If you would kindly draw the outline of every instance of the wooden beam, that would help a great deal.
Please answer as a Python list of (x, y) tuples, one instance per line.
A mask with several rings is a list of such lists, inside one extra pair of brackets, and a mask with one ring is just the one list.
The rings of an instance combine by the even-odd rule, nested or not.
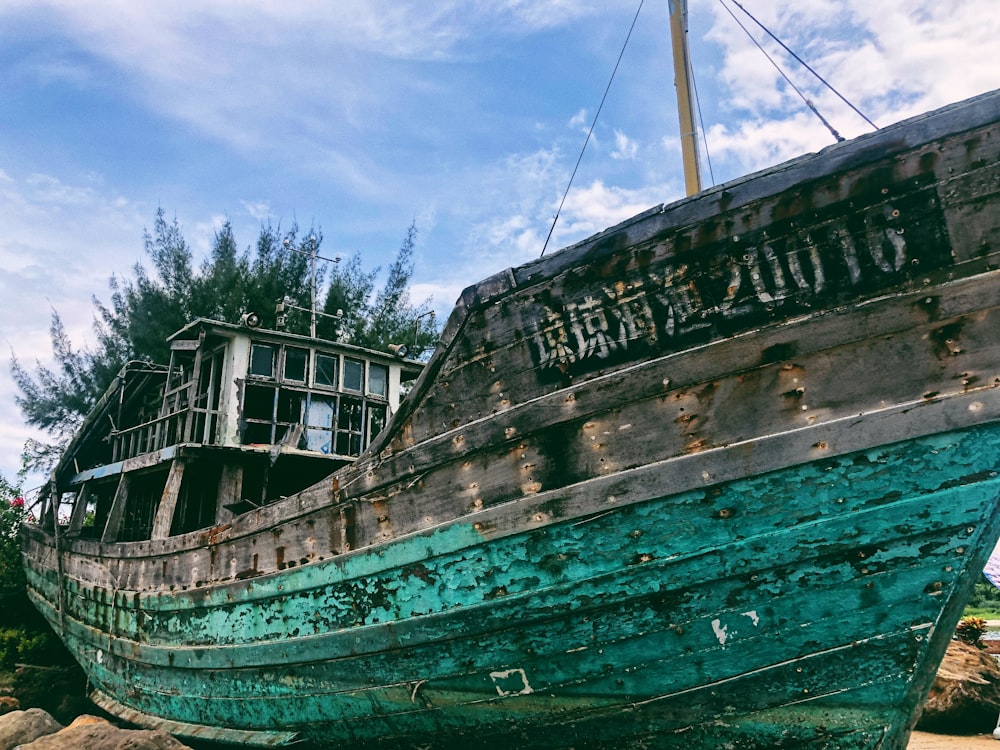
[(694, 119), (694, 105), (690, 71), (691, 67), (687, 42), (687, 0), (671, 0), (669, 4), (670, 10), (670, 23), (676, 86), (686, 192), (690, 196), (701, 191), (700, 161), (697, 140), (697, 130)]
[(122, 474), (117, 487), (106, 525), (101, 538), (101, 542), (108, 543), (116, 541), (121, 532), (121, 528), (124, 520), (124, 513), (128, 495), (128, 474)]
[(87, 497), (86, 490), (88, 485), (84, 484), (80, 486), (73, 504), (72, 512), (69, 525), (66, 536), (77, 536), (81, 533), (85, 519), (87, 503), (86, 499)]
[(175, 459), (172, 463), (156, 512), (151, 533), (151, 539), (164, 539), (170, 536), (171, 527), (183, 479), (185, 464), (183, 460)]
[(223, 467), (220, 479), (215, 519), (219, 524), (230, 520), (235, 514), (225, 506), (238, 504), (242, 498), (242, 488), (244, 469), (242, 464), (225, 463)]
[[(183, 431), (177, 442), (189, 442), (192, 438), (192, 432), (194, 427), (200, 379), (203, 350), (201, 346), (206, 335), (203, 330), (199, 337), (199, 345), (195, 353), (191, 379), (188, 385), (188, 401), (182, 427)], [(199, 437), (196, 442), (202, 442)]]

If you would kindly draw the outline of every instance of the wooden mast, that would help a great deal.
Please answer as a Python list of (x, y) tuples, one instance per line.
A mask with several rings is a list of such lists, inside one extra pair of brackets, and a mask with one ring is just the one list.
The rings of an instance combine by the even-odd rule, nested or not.
[(690, 72), (690, 61), (687, 42), (687, 0), (668, 0), (677, 99), (681, 136), (682, 155), (685, 178), (686, 195), (692, 195), (701, 191), (700, 160), (697, 139), (697, 132), (694, 121), (694, 111)]

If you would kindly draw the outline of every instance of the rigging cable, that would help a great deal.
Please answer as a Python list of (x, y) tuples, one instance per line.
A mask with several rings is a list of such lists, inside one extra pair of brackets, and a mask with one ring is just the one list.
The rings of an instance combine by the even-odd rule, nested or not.
[(820, 75), (777, 37), (745, 8), (738, 0), (730, 0), (769, 36), (776, 42), (790, 55), (820, 81), (825, 86), (875, 130), (879, 129), (877, 125), (871, 120)]
[(754, 37), (750, 31), (723, 0), (719, 0), (722, 6), (750, 39), (757, 47), (767, 60), (781, 76), (785, 81), (813, 113), (826, 127), (838, 142), (843, 141), (844, 137), (821, 115), (815, 105), (799, 89), (785, 73), (781, 68)]
[(698, 114), (699, 125), (701, 133), (701, 139), (704, 149), (711, 184), (715, 185), (714, 172), (711, 161), (707, 138), (707, 132), (705, 129), (702, 110), (693, 65), (688, 67), (695, 99), (695, 104)]
[(718, 0), (734, 20), (747, 35), (760, 51), (778, 72), (812, 112), (816, 115), (833, 136), (837, 142), (841, 142), (845, 140), (822, 115), (813, 104), (793, 82), (762, 46), (753, 36), (746, 27), (736, 16), (730, 8), (725, 4), (724, 0)]
[(598, 108), (596, 112), (583, 146), (581, 150), (565, 191), (563, 195), (542, 249), (540, 257), (544, 256), (545, 252), (550, 241), (573, 181), (581, 163), (587, 146), (595, 129), (597, 120), (601, 112), (622, 59), (636, 24), (638, 17), (645, 0), (640, 0), (638, 7), (627, 35)]

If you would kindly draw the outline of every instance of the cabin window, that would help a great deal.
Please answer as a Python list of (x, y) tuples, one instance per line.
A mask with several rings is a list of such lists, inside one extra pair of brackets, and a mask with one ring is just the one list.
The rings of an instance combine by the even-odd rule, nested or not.
[(264, 344), (253, 343), (251, 347), (249, 375), (270, 378), (275, 378), (276, 347)]
[(313, 395), (309, 402), (307, 415), (306, 450), (327, 454), (332, 453), (334, 449), (333, 440), (334, 420), (337, 409), (337, 396), (326, 397)]
[(362, 361), (345, 358), (344, 363), (344, 377), (343, 386), (345, 390), (357, 391), (360, 392), (363, 386), (363, 378), (364, 364)]
[(335, 454), (343, 456), (358, 456), (368, 445), (375, 434), (382, 430), (387, 420), (387, 406), (352, 396), (332, 394), (328, 396), (313, 395), (309, 403), (306, 418), (306, 430), (304, 445), (308, 450), (325, 454)]
[(337, 387), (338, 383), (338, 357), (334, 355), (317, 353), (315, 360), (315, 383), (320, 386)]
[(374, 437), (385, 427), (386, 421), (386, 406), (377, 404), (369, 404), (367, 408), (367, 437), (365, 441), (365, 448), (369, 444)]
[(309, 352), (305, 349), (287, 347), (284, 351), (284, 366), (283, 379), (287, 381), (302, 382), (303, 384), (306, 380)]
[(270, 421), (273, 417), (273, 402), (275, 389), (269, 386), (247, 385), (244, 392), (243, 411), (243, 418)]
[(282, 423), (295, 424), (302, 422), (302, 414), (303, 394), (298, 392), (284, 389), (278, 389), (277, 412), (277, 420)]
[(343, 455), (356, 456), (361, 454), (363, 420), (363, 402), (359, 399), (341, 396), (339, 413), (337, 417), (336, 453)]
[(368, 393), (372, 395), (380, 396), (384, 398), (388, 398), (388, 367), (372, 363), (369, 366)]
[(190, 437), (194, 442), (215, 443), (220, 408), (225, 351), (224, 346), (215, 350), (211, 356), (202, 360), (196, 397), (191, 410), (194, 420), (193, 427)]
[(270, 444), (272, 440), (272, 434), (274, 418), (274, 403), (276, 392), (275, 387), (246, 384), (242, 407), (242, 414), (244, 425), (242, 440), (242, 444)]
[(242, 411), (243, 428), (241, 440), (242, 444), (275, 444), (281, 441), (292, 425), (303, 423), (305, 396), (302, 392), (266, 384), (248, 384), (244, 388)]

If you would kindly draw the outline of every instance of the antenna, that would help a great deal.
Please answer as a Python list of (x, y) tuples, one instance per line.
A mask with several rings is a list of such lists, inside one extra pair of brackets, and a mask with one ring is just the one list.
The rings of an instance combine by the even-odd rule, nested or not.
[[(284, 239), (283, 244), (286, 250), (306, 255), (310, 258), (310, 307), (308, 311), (310, 315), (310, 338), (316, 338), (317, 313), (316, 306), (317, 284), (316, 261), (321, 260), (326, 262), (339, 263), (341, 259), (340, 255), (330, 258), (318, 255), (318, 248), (319, 242), (315, 234), (310, 234), (307, 243), (308, 251), (293, 246), (288, 238)], [(284, 307), (289, 307), (295, 309), (302, 309), (284, 302), (280, 311), (276, 309), (279, 314), (283, 311)]]

